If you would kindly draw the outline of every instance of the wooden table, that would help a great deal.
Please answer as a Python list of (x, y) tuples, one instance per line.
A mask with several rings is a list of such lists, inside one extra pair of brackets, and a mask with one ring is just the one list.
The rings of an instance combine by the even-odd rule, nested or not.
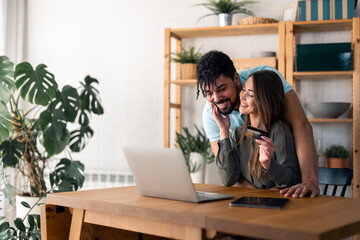
[[(135, 187), (124, 187), (52, 194), (47, 195), (47, 204), (41, 207), (42, 239), (80, 239), (81, 230), (85, 223), (138, 232), (176, 239), (188, 239), (195, 240), (214, 236), (216, 232), (220, 232), (258, 238), (271, 239), (339, 239), (360, 233), (360, 199), (321, 196), (314, 198), (292, 199), (282, 210), (246, 208), (242, 207), (229, 207), (228, 203), (234, 200), (225, 200), (198, 204), (171, 200), (143, 197), (138, 194)], [(231, 194), (238, 198), (244, 196), (283, 197), (278, 191), (219, 186), (215, 185), (195, 185), (197, 190)]]

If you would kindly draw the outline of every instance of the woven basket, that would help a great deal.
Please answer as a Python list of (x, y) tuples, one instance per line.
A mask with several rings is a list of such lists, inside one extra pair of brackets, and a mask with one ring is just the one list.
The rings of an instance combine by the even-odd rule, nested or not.
[(251, 24), (256, 24), (273, 23), (277, 23), (278, 21), (278, 20), (271, 18), (254, 17), (249, 17), (242, 19), (238, 21), (238, 25)]
[(196, 70), (197, 64), (187, 63), (183, 64), (181, 64), (181, 79), (196, 79)]

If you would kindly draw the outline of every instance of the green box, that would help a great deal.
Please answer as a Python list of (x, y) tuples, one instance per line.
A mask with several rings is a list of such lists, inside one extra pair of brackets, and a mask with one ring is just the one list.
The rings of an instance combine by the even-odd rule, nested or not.
[(296, 71), (341, 71), (352, 70), (352, 62), (351, 47), (351, 43), (323, 43), (321, 44), (298, 44), (296, 47), (296, 65), (295, 67)]

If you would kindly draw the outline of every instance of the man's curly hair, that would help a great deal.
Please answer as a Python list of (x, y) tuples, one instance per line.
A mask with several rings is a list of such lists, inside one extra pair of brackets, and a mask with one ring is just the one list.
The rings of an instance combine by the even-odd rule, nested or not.
[(216, 50), (212, 50), (204, 55), (199, 62), (197, 66), (196, 72), (197, 78), (197, 99), (201, 90), (203, 95), (205, 98), (205, 87), (211, 88), (209, 86), (214, 86), (217, 78), (221, 75), (228, 77), (234, 80), (234, 75), (236, 71), (232, 60), (224, 53)]

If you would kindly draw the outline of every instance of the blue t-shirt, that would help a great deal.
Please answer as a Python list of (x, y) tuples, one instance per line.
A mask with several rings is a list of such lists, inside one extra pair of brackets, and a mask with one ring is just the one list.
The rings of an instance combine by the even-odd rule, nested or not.
[[(204, 128), (208, 138), (209, 138), (210, 142), (216, 141), (220, 139), (220, 131), (215, 121), (211, 111), (211, 104), (207, 101), (203, 109), (203, 122)], [(293, 89), (291, 86), (275, 68), (268, 66), (261, 65), (256, 67), (252, 68), (239, 72), (241, 83), (242, 86), (245, 83), (251, 74), (257, 71), (266, 70), (270, 70), (276, 72), (280, 77), (282, 81), (284, 88), (284, 94)], [(244, 123), (243, 116), (239, 111), (235, 110), (229, 114), (230, 120), (230, 131), (236, 128)]]

